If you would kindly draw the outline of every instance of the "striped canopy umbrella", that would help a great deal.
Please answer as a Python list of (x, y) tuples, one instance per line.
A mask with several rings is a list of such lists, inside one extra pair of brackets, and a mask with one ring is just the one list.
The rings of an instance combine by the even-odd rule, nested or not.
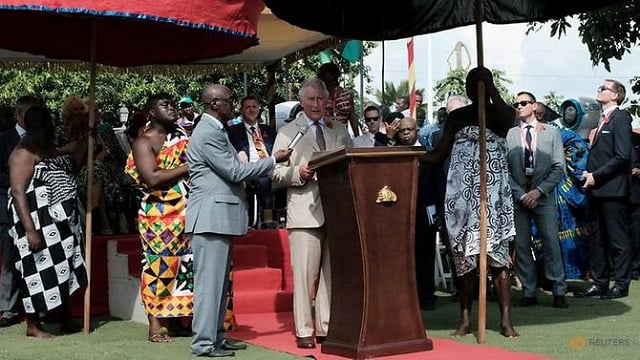
[(263, 1), (203, 0), (170, 1), (166, 0), (47, 0), (35, 1), (13, 0), (0, 0), (0, 48), (42, 55), (52, 59), (92, 61), (91, 54), (92, 45), (96, 47), (95, 62), (106, 65), (119, 66), (132, 66), (154, 64), (173, 64), (236, 54), (259, 43), (256, 35), (258, 18), (264, 6)]
[[(96, 63), (114, 66), (135, 66), (157, 64), (176, 64), (236, 54), (250, 47), (258, 44), (257, 27), (258, 18), (265, 5), (261, 0), (190, 0), (179, 1), (157, 0), (49, 0), (34, 1), (14, 0), (0, 0), (0, 48), (44, 56), (53, 60), (78, 60), (90, 62), (91, 70), (89, 89), (90, 99), (89, 128), (93, 128), (95, 121), (95, 95)], [(86, 267), (90, 279), (91, 272), (92, 196), (87, 198), (85, 241)], [(84, 319), (84, 331), (89, 332), (90, 298), (90, 282), (85, 294)], [(89, 175), (93, 172), (93, 139), (89, 137), (87, 167)], [(92, 194), (92, 176), (87, 176), (87, 193)]]

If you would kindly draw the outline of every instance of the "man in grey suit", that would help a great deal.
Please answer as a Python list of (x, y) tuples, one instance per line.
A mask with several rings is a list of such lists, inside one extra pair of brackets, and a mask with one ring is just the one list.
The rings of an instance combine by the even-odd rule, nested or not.
[(567, 289), (558, 236), (558, 221), (555, 209), (555, 188), (565, 175), (565, 164), (562, 140), (558, 129), (538, 122), (535, 116), (534, 109), (535, 98), (533, 94), (525, 91), (518, 93), (514, 105), (520, 119), (520, 124), (510, 129), (507, 136), (509, 170), (514, 202), (516, 234), (515, 239), (516, 261), (523, 288), (523, 297), (520, 302), (520, 306), (532, 306), (537, 304), (537, 279), (536, 268), (532, 253), (531, 220), (535, 223), (542, 242), (544, 269), (545, 277), (553, 283), (552, 291), (554, 296), (553, 306), (559, 308), (568, 308), (565, 296)]
[[(273, 183), (287, 186), (287, 221), (294, 285), (294, 315), (296, 338), (296, 343), (299, 348), (315, 348), (314, 333), (318, 342), (322, 342), (327, 335), (329, 323), (330, 301), (330, 266), (323, 208), (320, 197), (319, 187), (313, 170), (309, 169), (308, 162), (314, 152), (351, 146), (351, 140), (345, 126), (332, 120), (327, 120), (323, 116), (329, 94), (323, 82), (318, 79), (306, 79), (302, 85), (298, 96), (304, 111), (296, 119), (280, 129), (276, 137), (274, 149), (287, 149), (290, 143), (303, 127), (309, 128), (300, 141), (296, 145), (289, 161), (278, 165), (273, 175)], [(315, 297), (315, 327), (312, 312), (312, 302)]]
[(193, 131), (187, 152), (189, 173), (192, 185), (186, 211), (186, 232), (191, 238), (194, 261), (194, 316), (192, 326), (193, 334), (191, 350), (194, 355), (205, 357), (215, 357), (234, 356), (233, 350), (246, 349), (246, 344), (239, 342), (232, 343), (225, 340), (224, 317), (226, 306), (226, 291), (229, 285), (230, 251), (232, 237), (246, 234), (248, 221), (247, 202), (243, 181), (252, 180), (271, 173), (275, 167), (276, 162), (287, 161), (291, 152), (285, 149), (275, 152), (273, 156), (250, 163), (241, 162), (227, 135), (223, 124), (232, 117), (232, 91), (225, 86), (214, 83), (203, 90), (202, 99), (205, 109), (200, 121)]

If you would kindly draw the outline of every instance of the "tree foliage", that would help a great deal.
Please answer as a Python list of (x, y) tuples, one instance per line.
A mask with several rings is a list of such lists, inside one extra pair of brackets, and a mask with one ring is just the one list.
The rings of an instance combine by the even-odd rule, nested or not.
[[(395, 100), (401, 97), (407, 97), (410, 95), (409, 80), (401, 80), (397, 87), (396, 87), (394, 83), (385, 81), (385, 86), (384, 93), (380, 90), (376, 90), (373, 94), (380, 105), (390, 106), (394, 104)], [(424, 94), (425, 90), (423, 89), (416, 89), (416, 93)]]
[[(640, 44), (640, 0), (627, 0), (619, 4), (608, 6), (596, 11), (577, 15), (579, 36), (590, 52), (590, 60), (594, 66), (601, 64), (610, 72), (611, 59), (620, 60), (633, 49), (637, 49)], [(560, 18), (541, 23), (530, 23), (528, 31), (539, 31), (545, 23), (549, 23), (551, 27), (550, 36), (555, 37), (560, 37), (566, 34), (567, 28), (572, 26), (566, 18)], [(627, 108), (631, 113), (640, 116), (640, 105), (636, 99), (631, 99)], [(633, 93), (640, 94), (640, 77), (634, 77), (631, 81), (631, 86)]]
[[(201, 91), (206, 84), (215, 83), (223, 84), (231, 88), (237, 97), (242, 97), (245, 93), (257, 96), (265, 107), (268, 96), (268, 74), (266, 69), (262, 68), (246, 73), (246, 84), (244, 73), (211, 73), (199, 74), (182, 71), (177, 64), (174, 72), (152, 73), (142, 73), (124, 70), (108, 71), (98, 71), (96, 82), (96, 101), (106, 120), (116, 122), (119, 117), (119, 109), (122, 103), (131, 111), (141, 110), (149, 95), (159, 92), (168, 92), (178, 99), (183, 96), (189, 96), (196, 101), (197, 107)], [(36, 63), (28, 67), (0, 68), (0, 106), (12, 106), (18, 97), (29, 94), (39, 97), (52, 112), (56, 118), (65, 99), (72, 94), (87, 98), (89, 94), (89, 71), (82, 69), (72, 69), (45, 63)], [(314, 54), (290, 64), (282, 60), (274, 66), (276, 75), (276, 85), (275, 102), (294, 100), (300, 85), (305, 78), (314, 76), (320, 65), (317, 55)], [(355, 79), (360, 73), (360, 63), (349, 63), (340, 56), (341, 45), (334, 49), (330, 49), (332, 61), (336, 62), (343, 71), (344, 86), (353, 88)], [(376, 42), (365, 42), (363, 48), (365, 56), (376, 46)], [(362, 69), (366, 80), (368, 80), (370, 67)]]
[(556, 93), (555, 91), (551, 91), (546, 95), (544, 97), (544, 101), (547, 106), (552, 109), (557, 110), (561, 107), (560, 106), (564, 99), (564, 96)]

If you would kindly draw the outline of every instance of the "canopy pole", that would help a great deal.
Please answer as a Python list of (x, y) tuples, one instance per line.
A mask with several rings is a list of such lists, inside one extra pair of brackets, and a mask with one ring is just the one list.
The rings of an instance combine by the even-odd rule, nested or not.
[(97, 42), (97, 25), (95, 20), (92, 20), (91, 35), (90, 69), (89, 106), (89, 119), (87, 159), (87, 203), (85, 223), (85, 264), (87, 275), (87, 286), (84, 299), (83, 324), (83, 333), (88, 334), (90, 329), (91, 266), (92, 242), (92, 216), (93, 200), (91, 195), (93, 190), (94, 143), (93, 132), (95, 124), (96, 109), (95, 100), (96, 76)]
[[(478, 88), (478, 105), (479, 145), (480, 167), (479, 171), (480, 183), (480, 243), (479, 268), (479, 287), (478, 312), (478, 334), (477, 341), (480, 345), (485, 343), (486, 329), (486, 298), (487, 276), (487, 177), (486, 170), (487, 166), (486, 161), (486, 113), (485, 84), (479, 81)], [(478, 67), (484, 67), (483, 60), (483, 42), (482, 23), (483, 19), (482, 4), (481, 0), (476, 0), (476, 29), (477, 57)]]

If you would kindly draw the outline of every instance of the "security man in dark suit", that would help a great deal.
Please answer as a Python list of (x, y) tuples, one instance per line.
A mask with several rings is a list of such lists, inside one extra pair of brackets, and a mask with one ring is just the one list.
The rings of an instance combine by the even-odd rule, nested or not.
[(19, 257), (18, 253), (8, 232), (13, 224), (7, 209), (9, 182), (9, 168), (8, 161), (10, 154), (26, 133), (24, 121), (24, 115), (29, 108), (40, 103), (38, 99), (32, 96), (22, 96), (16, 102), (14, 118), (16, 122), (14, 127), (0, 133), (0, 252), (2, 253), (0, 279), (0, 327), (7, 327), (19, 322), (17, 304), (19, 295), (18, 282), (19, 275), (15, 268), (15, 263)]
[[(422, 310), (434, 310), (436, 301), (435, 288), (435, 262), (436, 236), (439, 227), (444, 220), (437, 215), (442, 212), (437, 209), (444, 201), (444, 181), (442, 168), (439, 164), (435, 165), (419, 164), (417, 202), (415, 216), (415, 258), (417, 290), (419, 303)], [(400, 120), (396, 141), (396, 146), (425, 146), (419, 141), (416, 120), (408, 116)]]
[[(632, 152), (631, 117), (627, 111), (618, 108), (625, 98), (626, 92), (625, 88), (619, 81), (608, 79), (598, 89), (597, 101), (602, 105), (603, 116), (597, 128), (593, 130), (590, 136), (591, 146), (586, 170), (583, 174), (584, 187), (590, 190), (590, 206), (598, 221), (599, 231), (590, 239), (590, 261), (594, 283), (585, 291), (575, 295), (587, 297), (599, 296), (603, 299), (614, 299), (628, 296), (631, 274), (630, 270), (632, 246), (629, 233), (627, 209), (630, 195)], [(615, 285), (609, 290), (610, 270), (614, 271)]]
[[(242, 123), (231, 126), (227, 129), (228, 136), (235, 149), (239, 154), (241, 159), (247, 162), (255, 162), (260, 159), (268, 157), (272, 152), (274, 142), (276, 135), (275, 130), (266, 124), (259, 124), (260, 107), (258, 99), (254, 96), (248, 95), (241, 100), (240, 109), (242, 119)], [(275, 224), (273, 220), (274, 196), (272, 191), (271, 180), (270, 176), (265, 176), (258, 179), (247, 184), (247, 193), (250, 198), (256, 195), (258, 199), (259, 219), (261, 224), (268, 227)], [(250, 225), (258, 219), (253, 219), (254, 210), (252, 201), (249, 205)]]

